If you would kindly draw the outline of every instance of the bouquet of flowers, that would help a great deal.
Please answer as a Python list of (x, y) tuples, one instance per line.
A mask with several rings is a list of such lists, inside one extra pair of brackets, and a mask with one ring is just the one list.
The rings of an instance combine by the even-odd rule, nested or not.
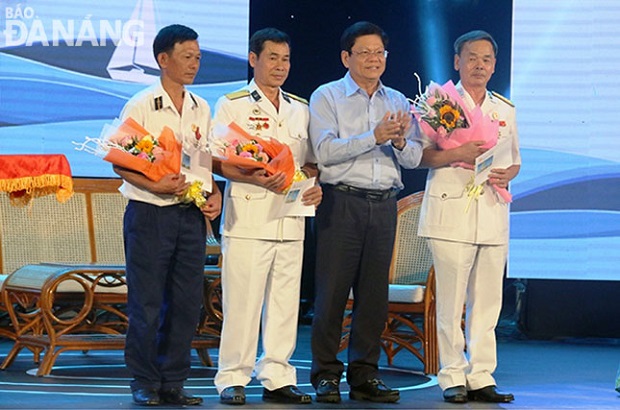
[(291, 150), (288, 146), (272, 138), (268, 139), (264, 139), (250, 135), (238, 125), (233, 122), (224, 128), (216, 128), (214, 131), (215, 136), (214, 141), (215, 148), (214, 155), (224, 162), (249, 170), (260, 168), (265, 169), (270, 176), (278, 172), (284, 172), (286, 178), (284, 186), (287, 187), (292, 183), (296, 174), (295, 163)]
[(469, 123), (466, 117), (465, 112), (460, 103), (460, 95), (458, 98), (452, 98), (447, 90), (442, 89), (438, 84), (431, 82), (425, 93), (419, 96), (413, 103), (413, 113), (426, 135), (432, 136), (436, 139), (442, 138), (447, 140), (449, 134), (456, 129), (465, 128), (469, 127)]
[[(124, 168), (139, 172), (153, 181), (158, 181), (165, 175), (171, 173), (176, 174), (180, 173), (182, 145), (177, 141), (173, 131), (165, 126), (160, 135), (157, 139), (131, 117), (122, 122), (116, 118), (112, 124), (105, 125), (99, 138), (86, 137), (84, 142), (80, 143), (74, 142), (77, 150), (88, 152), (102, 158), (106, 161)], [(202, 182), (194, 181), (187, 190), (179, 199), (185, 203), (193, 202), (200, 208), (207, 200), (202, 193)]]
[(156, 139), (143, 127), (130, 117), (122, 122), (117, 119), (111, 124), (105, 125), (99, 138), (86, 137), (84, 142), (75, 144), (77, 150), (84, 151), (95, 155), (113, 164), (141, 173), (153, 181), (159, 181), (166, 173), (180, 173), (181, 144), (176, 140), (173, 130), (165, 126), (160, 136)]
[[(422, 131), (437, 144), (440, 149), (452, 149), (470, 141), (477, 140), (485, 141), (481, 148), (490, 149), (497, 144), (499, 132), (499, 123), (488, 116), (483, 114), (481, 109), (478, 105), (472, 110), (468, 110), (465, 104), (452, 81), (450, 80), (443, 85), (432, 82), (428, 85), (424, 94), (420, 93), (412, 103), (412, 112), (419, 124)], [(482, 185), (475, 186), (472, 181), (466, 188), (470, 198), (474, 198), (481, 194)], [(512, 202), (512, 196), (506, 189), (493, 186), (499, 196), (506, 202)], [(473, 165), (462, 162), (458, 162), (450, 165), (473, 170)]]

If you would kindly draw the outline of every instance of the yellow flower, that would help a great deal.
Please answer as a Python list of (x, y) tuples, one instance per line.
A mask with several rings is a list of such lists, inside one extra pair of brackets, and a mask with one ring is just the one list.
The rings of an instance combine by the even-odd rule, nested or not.
[(141, 152), (143, 152), (147, 154), (151, 153), (153, 149), (155, 144), (151, 136), (147, 135), (137, 142), (135, 147)]
[(293, 182), (297, 182), (302, 181), (308, 179), (307, 174), (303, 171), (300, 169), (296, 169), (294, 174), (293, 181)]
[(205, 205), (206, 201), (202, 189), (202, 182), (198, 181), (194, 181), (181, 197), (180, 200), (184, 203), (191, 203), (193, 202), (196, 206), (200, 208)]
[[(292, 185), (293, 182), (297, 182), (302, 181), (308, 179), (308, 177), (306, 173), (300, 169), (296, 169), (293, 178), (291, 185)], [(283, 194), (285, 194), (289, 192), (290, 186), (288, 186), (283, 190)]]
[(448, 104), (444, 104), (439, 110), (440, 118), (440, 123), (450, 130), (450, 129), (455, 128), (460, 117), (460, 112), (456, 109)]
[(249, 144), (245, 144), (242, 148), (242, 151), (251, 153), (254, 155), (258, 154), (259, 150), (258, 146), (252, 143), (247, 143)]

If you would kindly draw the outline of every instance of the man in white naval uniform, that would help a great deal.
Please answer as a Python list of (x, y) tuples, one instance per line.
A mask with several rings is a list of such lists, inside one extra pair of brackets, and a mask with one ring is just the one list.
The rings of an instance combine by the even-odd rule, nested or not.
[[(214, 382), (223, 404), (245, 404), (245, 387), (251, 379), (253, 371), (263, 386), (263, 401), (293, 404), (311, 403), (311, 397), (297, 388), (296, 369), (288, 362), (296, 345), (305, 222), (304, 217), (270, 218), (270, 210), (284, 189), (284, 174), (266, 175), (264, 170), (245, 171), (222, 162), (221, 174), (229, 180), (225, 194), (225, 209), (221, 228), (223, 260), (222, 272), (223, 308), (224, 317), (219, 354), (218, 370)], [(214, 121), (215, 127), (236, 123), (251, 135), (274, 138), (290, 147), (297, 167), (309, 176), (318, 175), (308, 136), (309, 113), (306, 101), (280, 90), (290, 70), (290, 38), (284, 33), (271, 27), (256, 32), (250, 40), (249, 64), (254, 68), (254, 79), (243, 89), (220, 98), (216, 105)], [(322, 190), (316, 185), (301, 194), (304, 205), (316, 206), (321, 202)], [(257, 344), (262, 330), (262, 355), (256, 363)]]
[[(473, 164), (477, 156), (484, 152), (483, 141), (471, 141), (455, 149), (441, 150), (426, 136), (422, 136), (424, 147), (422, 165), (430, 168), (427, 181), (419, 229), (419, 236), (427, 237), (433, 256), (436, 273), (438, 342), (440, 361), (438, 380), (445, 402), (463, 403), (472, 400), (492, 402), (509, 402), (515, 399), (512, 394), (498, 393), (492, 374), (496, 367), (496, 350), (495, 329), (501, 308), (503, 275), (506, 262), (509, 233), (509, 205), (501, 200), (490, 183), (504, 189), (517, 174), (521, 163), (514, 106), (506, 98), (487, 90), (487, 84), (495, 69), (497, 46), (493, 38), (484, 31), (472, 31), (458, 38), (454, 45), (455, 52), (454, 66), (461, 76), (457, 88), (469, 110), (479, 105), (484, 113), (499, 122), (499, 141), (506, 140), (511, 145), (512, 165), (505, 169), (493, 169), (479, 197), (468, 206), (469, 197), (465, 188), (472, 179), (473, 171), (459, 167), (451, 167), (451, 163), (460, 161)], [(466, 304), (466, 326), (464, 337), (461, 325), (464, 304)]]

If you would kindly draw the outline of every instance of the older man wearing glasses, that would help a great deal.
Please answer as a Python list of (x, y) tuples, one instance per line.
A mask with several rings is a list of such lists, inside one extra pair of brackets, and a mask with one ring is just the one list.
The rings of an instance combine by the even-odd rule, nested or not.
[(310, 102), (310, 136), (319, 166), (323, 191), (323, 202), (317, 211), (316, 222), (318, 239), (317, 249), (315, 310), (312, 331), (312, 358), (311, 381), (316, 390), (317, 401), (335, 403), (341, 402), (339, 385), (344, 369), (343, 363), (337, 359), (343, 314), (350, 290), (353, 290), (355, 303), (348, 354), (347, 380), (351, 399), (378, 402), (395, 402), (399, 400), (399, 392), (386, 386), (379, 377), (380, 337), (387, 317), (388, 295), (388, 274), (396, 228), (396, 196), (402, 188), (401, 168), (415, 168), (421, 160), (422, 146), (410, 139), (412, 132), (409, 104), (403, 94), (382, 84), (380, 79), (386, 67), (388, 37), (380, 27), (368, 22), (358, 22), (346, 29), (341, 38), (341, 61), (348, 71), (344, 78), (321, 86), (312, 94)]

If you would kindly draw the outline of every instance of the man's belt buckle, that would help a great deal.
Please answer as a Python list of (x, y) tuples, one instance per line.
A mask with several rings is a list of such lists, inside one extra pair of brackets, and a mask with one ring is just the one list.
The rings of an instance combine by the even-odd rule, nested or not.
[(365, 193), (366, 197), (366, 199), (377, 201), (382, 201), (388, 198), (389, 192), (390, 191), (382, 193), (367, 192)]
[(352, 186), (344, 184), (339, 184), (335, 186), (335, 189), (344, 192), (363, 198), (367, 200), (376, 201), (383, 201), (389, 199), (397, 194), (397, 190), (376, 191), (359, 188)]

